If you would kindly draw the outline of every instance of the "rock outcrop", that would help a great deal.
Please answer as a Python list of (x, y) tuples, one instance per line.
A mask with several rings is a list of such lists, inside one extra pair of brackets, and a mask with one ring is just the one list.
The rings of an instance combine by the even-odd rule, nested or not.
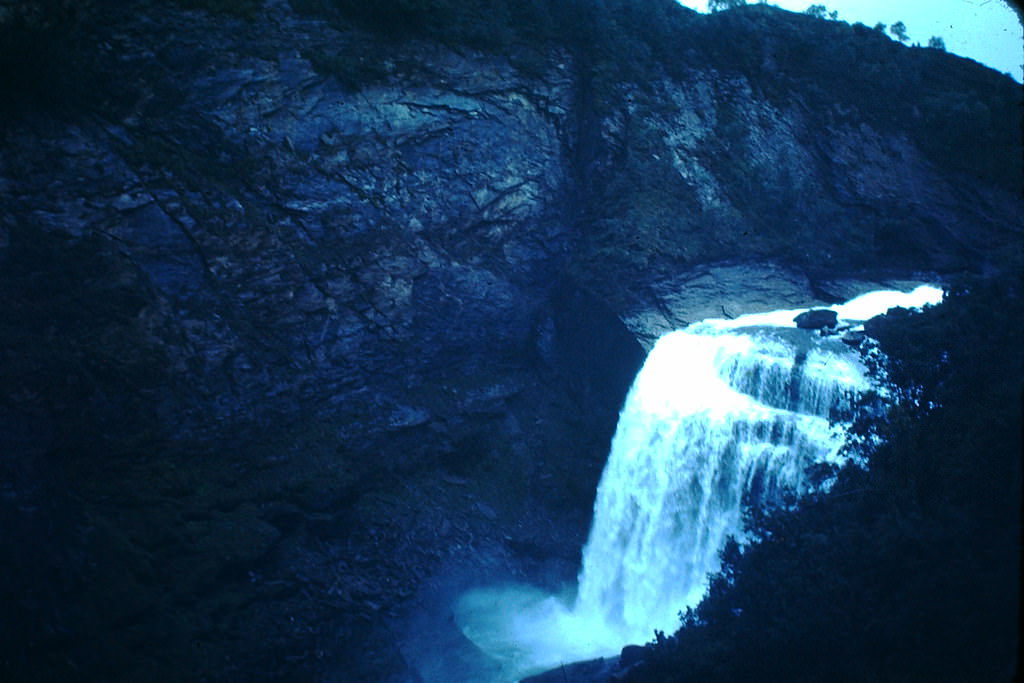
[(837, 315), (836, 311), (829, 309), (812, 309), (795, 316), (794, 321), (799, 329), (811, 329), (834, 328), (837, 323)]
[[(647, 345), (663, 331), (703, 317), (829, 303), (874, 281), (984, 269), (989, 256), (1019, 240), (1017, 180), (1003, 156), (947, 155), (935, 138), (955, 128), (957, 145), (1014, 155), (1016, 84), (964, 59), (899, 46), (878, 35), (761, 6), (709, 16), (666, 8), (677, 57), (664, 57), (655, 39), (619, 24), (645, 48), (643, 79), (620, 66), (633, 57), (538, 31), (539, 38), (457, 42), (424, 29), (384, 36), (372, 20), (313, 2), (132, 2), (24, 4), (35, 11), (0, 13), (0, 32), (23, 35), (2, 76), (11, 96), (2, 115), (0, 250), (0, 438), (6, 610), (1, 677), (194, 680), (381, 679), (408, 675), (392, 630), (427, 577), (459, 562), (571, 580), (617, 410)], [(834, 73), (896, 58), (924, 100), (900, 102), (898, 91), (857, 101), (871, 74), (850, 73), (856, 88), (834, 83)], [(960, 128), (982, 112), (942, 108), (950, 98), (984, 102), (990, 126)]]

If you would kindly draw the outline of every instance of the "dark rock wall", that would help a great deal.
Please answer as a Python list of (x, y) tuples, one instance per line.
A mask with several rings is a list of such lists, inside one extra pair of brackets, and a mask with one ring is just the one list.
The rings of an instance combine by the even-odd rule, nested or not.
[[(1004, 179), (974, 174), (935, 153), (935, 130), (838, 99), (835, 84), (780, 67), (779, 44), (754, 38), (741, 54), (720, 55), (706, 32), (743, 30), (692, 15), (683, 61), (640, 82), (601, 80), (580, 47), (508, 45), (503, 52), (424, 39), (387, 40), (356, 26), (297, 13), (287, 1), (262, 3), (85, 2), (41, 33), (48, 56), (33, 81), (3, 73), (16, 98), (2, 110), (0, 250), (0, 432), (5, 620), (0, 670), (7, 679), (363, 680), (405, 675), (390, 626), (423, 580), (440, 567), (494, 556), (513, 574), (558, 557), (564, 581), (572, 578), (616, 412), (643, 354), (636, 340), (706, 314), (816, 303), (832, 277), (865, 280), (984, 267), (987, 255), (1019, 240), (1020, 206)], [(990, 98), (1016, 98), (1014, 86), (977, 66), (960, 66)], [(762, 30), (779, 31), (791, 20), (772, 10)], [(43, 54), (23, 41), (21, 59)]]

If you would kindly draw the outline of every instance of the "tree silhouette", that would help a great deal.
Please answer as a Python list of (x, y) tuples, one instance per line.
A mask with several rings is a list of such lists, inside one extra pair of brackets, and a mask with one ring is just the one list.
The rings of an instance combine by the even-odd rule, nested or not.
[(907, 32), (905, 24), (901, 21), (897, 21), (896, 23), (892, 24), (888, 31), (901, 42), (905, 42), (909, 41), (909, 36)]
[(709, 10), (713, 12), (730, 9), (742, 6), (746, 4), (746, 0), (710, 0), (708, 6)]
[(815, 4), (808, 7), (804, 12), (804, 14), (821, 19), (825, 19), (827, 14), (827, 9), (825, 5), (821, 4)]

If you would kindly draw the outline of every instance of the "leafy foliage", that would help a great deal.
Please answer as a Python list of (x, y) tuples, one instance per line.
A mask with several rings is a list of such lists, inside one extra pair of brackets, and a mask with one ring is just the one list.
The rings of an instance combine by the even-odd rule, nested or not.
[(816, 4), (808, 7), (803, 13), (818, 19), (829, 19), (834, 21), (838, 19), (838, 11), (828, 11), (825, 5), (821, 4)]
[(889, 32), (901, 42), (907, 42), (909, 38), (905, 24), (901, 20), (896, 22), (889, 27)]
[(708, 9), (713, 12), (721, 11), (740, 7), (746, 4), (746, 0), (709, 0), (708, 5)]
[(573, 48), (589, 64), (600, 62), (607, 66), (614, 62), (626, 65), (637, 59), (648, 66), (653, 55), (667, 56), (673, 29), (680, 23), (682, 14), (672, 0), (389, 0), (371, 3), (353, 0), (290, 0), (298, 11), (324, 16), (339, 24), (354, 24), (389, 39), (430, 38), (447, 44), (466, 46), (505, 54), (510, 45), (556, 45)]
[(647, 664), (631, 674), (634, 681), (726, 681), (749, 680), (810, 681), (1010, 680), (1016, 656), (1021, 486), (1021, 398), (1024, 297), (1017, 274), (1003, 278), (965, 282), (954, 288), (943, 305), (918, 314), (898, 309), (874, 321), (869, 329), (889, 356), (888, 373), (903, 390), (902, 400), (883, 421), (865, 414), (859, 425), (884, 437), (867, 470), (851, 467), (842, 471), (831, 494), (811, 500), (799, 508), (775, 511), (751, 510), (749, 521), (761, 540), (742, 551), (733, 544), (723, 554), (724, 571), (713, 580), (703, 604), (684, 615), (682, 630), (650, 647)]

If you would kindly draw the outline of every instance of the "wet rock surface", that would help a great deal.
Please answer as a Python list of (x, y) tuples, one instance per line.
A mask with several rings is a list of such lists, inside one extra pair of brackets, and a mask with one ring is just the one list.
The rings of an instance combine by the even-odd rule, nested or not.
[(834, 328), (837, 323), (837, 315), (836, 311), (829, 309), (811, 309), (796, 316), (794, 320), (798, 328), (805, 329), (813, 329), (820, 330), (824, 328)]
[(551, 586), (572, 582), (617, 411), (648, 344), (664, 331), (704, 317), (831, 302), (866, 282), (977, 266), (982, 250), (1006, 243), (1020, 205), (1000, 185), (950, 172), (923, 155), (910, 129), (877, 129), (818, 94), (800, 94), (785, 108), (736, 67), (695, 57), (685, 79), (657, 73), (647, 89), (628, 82), (596, 95), (577, 52), (549, 44), (541, 54), (501, 54), (428, 40), (387, 41), (361, 27), (299, 13), (287, 2), (256, 3), (250, 16), (143, 1), (103, 5), (84, 28), (94, 93), (77, 95), (86, 105), (4, 112), (0, 158), (0, 299), (0, 524), (5, 530), (1, 677), (11, 680), (409, 680), (420, 662), (407, 636), (408, 623), (436, 594), (453, 594), (487, 577), (510, 576)]

